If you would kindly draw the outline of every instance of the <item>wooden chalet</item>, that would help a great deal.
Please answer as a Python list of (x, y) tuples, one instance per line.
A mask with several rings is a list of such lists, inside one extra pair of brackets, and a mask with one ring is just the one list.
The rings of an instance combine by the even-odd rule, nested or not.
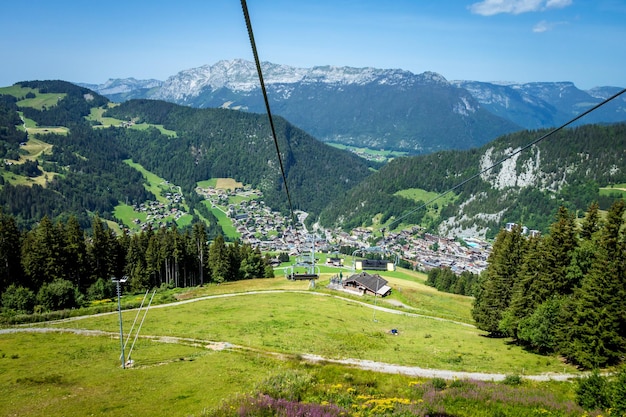
[(366, 294), (384, 297), (391, 293), (391, 287), (388, 286), (388, 281), (376, 274), (372, 275), (362, 271), (361, 273), (353, 275), (343, 281), (343, 287), (347, 289), (360, 291), (362, 294)]

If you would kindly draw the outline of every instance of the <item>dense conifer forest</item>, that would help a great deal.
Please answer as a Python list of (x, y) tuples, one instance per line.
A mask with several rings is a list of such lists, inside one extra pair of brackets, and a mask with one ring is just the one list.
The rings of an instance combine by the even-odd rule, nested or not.
[(548, 235), (528, 238), (518, 225), (511, 231), (503, 230), (497, 235), (487, 268), (481, 275), (473, 309), (473, 316), (478, 327), (497, 337), (508, 336), (530, 349), (545, 353), (557, 353), (583, 368), (596, 368), (623, 363), (626, 352), (626, 234), (624, 227), (625, 203), (620, 200), (611, 206), (605, 219), (599, 216), (597, 203), (591, 204), (579, 228), (572, 213), (564, 207), (560, 208)]
[[(67, 219), (68, 214), (76, 215), (82, 228), (89, 228), (91, 215), (96, 212), (103, 218), (113, 220), (112, 210), (118, 203), (137, 204), (155, 198), (145, 189), (142, 175), (123, 161), (131, 159), (157, 175), (181, 187), (192, 214), (203, 209), (200, 198), (194, 191), (197, 182), (217, 177), (232, 178), (262, 190), (266, 204), (277, 210), (287, 211), (287, 201), (275, 148), (266, 116), (224, 109), (194, 109), (159, 101), (135, 100), (110, 108), (108, 100), (87, 89), (61, 81), (36, 81), (20, 83), (18, 87), (34, 90), (23, 97), (0, 95), (0, 151), (5, 159), (18, 159), (23, 153), (19, 145), (28, 139), (25, 132), (19, 129), (24, 122), (20, 115), (42, 128), (31, 136), (51, 146), (50, 150), (42, 153), (32, 160), (5, 166), (4, 170), (30, 178), (40, 176), (45, 171), (45, 183), (11, 183), (1, 176), (0, 191), (0, 205), (6, 213), (14, 216), (21, 228), (30, 228), (46, 215), (51, 219)], [(351, 153), (321, 143), (283, 119), (277, 118), (275, 123), (286, 176), (295, 208), (318, 214), (330, 199), (345, 192), (370, 174), (373, 165)], [(86, 118), (93, 109), (109, 109), (105, 116), (128, 122), (124, 127), (106, 126)], [(43, 94), (54, 97), (55, 103), (41, 106), (17, 105), (24, 99), (38, 97)], [(143, 123), (150, 125), (145, 129), (133, 129), (128, 126)], [(155, 126), (163, 126), (170, 133), (165, 133)], [(65, 131), (57, 132), (54, 127), (63, 127)], [(209, 228), (218, 228), (217, 224), (209, 224)], [(52, 127), (43, 133), (44, 127)]]
[(117, 236), (97, 215), (92, 221), (90, 234), (82, 229), (75, 217), (53, 223), (47, 216), (38, 225), (29, 231), (21, 232), (12, 216), (0, 212), (0, 290), (3, 312), (8, 315), (76, 308), (90, 301), (113, 297), (115, 288), (111, 278), (127, 276), (130, 291), (140, 291), (161, 286), (184, 287), (262, 277), (273, 277), (273, 270), (266, 255), (246, 244), (226, 244), (222, 236), (218, 235), (209, 243), (207, 230), (203, 222), (196, 223), (190, 228), (183, 231), (173, 227), (155, 230), (149, 229), (133, 235), (124, 234)]

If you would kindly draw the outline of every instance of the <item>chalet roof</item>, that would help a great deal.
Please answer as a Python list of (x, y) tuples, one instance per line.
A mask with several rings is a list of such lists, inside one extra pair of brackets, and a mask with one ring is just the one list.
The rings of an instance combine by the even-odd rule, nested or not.
[(388, 281), (381, 277), (377, 274), (372, 275), (365, 272), (361, 272), (361, 273), (350, 276), (344, 283), (355, 283), (359, 286), (361, 286), (372, 292), (378, 293), (387, 285)]

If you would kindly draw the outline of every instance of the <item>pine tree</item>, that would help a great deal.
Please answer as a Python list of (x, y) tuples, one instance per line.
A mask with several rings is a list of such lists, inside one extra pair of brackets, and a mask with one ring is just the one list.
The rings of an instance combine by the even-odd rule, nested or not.
[(519, 322), (532, 314), (535, 307), (539, 304), (535, 297), (535, 294), (531, 292), (531, 287), (533, 283), (537, 278), (543, 265), (543, 260), (539, 255), (543, 242), (543, 238), (539, 236), (528, 239), (528, 242), (525, 255), (519, 271), (519, 277), (513, 286), (510, 304), (503, 315), (499, 325), (501, 331), (511, 337), (517, 338), (517, 334)]
[(150, 287), (149, 282), (149, 275), (146, 263), (146, 251), (142, 244), (142, 240), (141, 235), (137, 234), (131, 237), (129, 247), (126, 256), (126, 266), (125, 273), (130, 279), (131, 288), (136, 291), (141, 291)]
[(84, 232), (80, 226), (78, 219), (74, 216), (70, 216), (65, 226), (65, 250), (66, 258), (65, 262), (66, 278), (69, 280), (83, 292), (92, 284), (88, 279), (88, 260)]
[(597, 202), (593, 202), (589, 207), (583, 220), (581, 225), (580, 238), (584, 240), (591, 240), (594, 235), (601, 229), (602, 225), (599, 215), (599, 206)]
[(192, 237), (196, 247), (196, 254), (198, 262), (198, 267), (199, 285), (204, 285), (205, 277), (205, 273), (206, 263), (208, 255), (209, 249), (207, 241), (207, 237), (206, 226), (204, 222), (198, 222), (193, 225)]
[(230, 268), (231, 268), (228, 249), (225, 244), (224, 239), (222, 235), (218, 235), (213, 241), (209, 249), (209, 267), (211, 271), (211, 275), (213, 282), (220, 283), (228, 280), (230, 273)]
[(47, 216), (44, 216), (36, 228), (28, 232), (22, 248), (22, 264), (25, 272), (29, 278), (29, 287), (35, 291), (45, 283), (49, 283), (56, 279), (60, 279), (64, 278), (64, 268), (62, 256), (63, 244), (64, 236), (60, 235), (58, 228), (55, 227)]
[(20, 250), (22, 237), (15, 220), (12, 216), (4, 214), (0, 209), (0, 294), (12, 284), (23, 285), (22, 281), (23, 273), (21, 265), (21, 255)]
[(515, 226), (512, 231), (501, 230), (495, 240), (488, 262), (488, 266), (481, 276), (479, 287), (472, 311), (472, 315), (479, 329), (484, 330), (493, 335), (502, 335), (499, 324), (505, 311), (509, 306), (513, 287), (516, 281), (520, 266), (526, 253), (527, 239), (522, 235), (521, 226)]
[(530, 290), (536, 301), (534, 308), (551, 297), (570, 294), (573, 290), (573, 284), (567, 280), (567, 271), (572, 259), (572, 255), (578, 244), (577, 239), (576, 226), (573, 217), (565, 207), (560, 207), (557, 216), (556, 222), (551, 225), (549, 234), (544, 240), (540, 251), (537, 256), (543, 261), (539, 271), (537, 278), (531, 283)]
[(601, 367), (618, 363), (626, 352), (626, 287), (625, 262), (624, 255), (625, 247), (623, 235), (620, 230), (624, 223), (623, 216), (625, 208), (624, 202), (620, 200), (613, 205), (609, 211), (598, 241), (598, 252), (590, 271), (583, 279), (580, 289), (575, 292), (572, 302), (571, 323), (563, 329), (564, 337), (561, 348), (570, 360), (586, 368)]
[(92, 220), (92, 232), (91, 243), (87, 248), (87, 252), (90, 258), (91, 266), (91, 281), (94, 282), (100, 279), (108, 280), (115, 276), (119, 277), (119, 272), (117, 268), (118, 245), (115, 236), (111, 230), (107, 228), (97, 215)]

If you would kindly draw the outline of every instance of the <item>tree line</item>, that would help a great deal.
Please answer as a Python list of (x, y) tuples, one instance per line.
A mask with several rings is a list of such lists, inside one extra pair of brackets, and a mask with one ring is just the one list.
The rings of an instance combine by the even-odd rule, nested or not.
[(601, 217), (597, 203), (591, 204), (579, 226), (573, 215), (564, 207), (560, 208), (547, 236), (527, 238), (519, 225), (510, 231), (501, 230), (497, 236), (488, 260), (488, 266), (480, 278), (472, 313), (478, 327), (493, 336), (511, 337), (518, 343), (539, 352), (561, 354), (569, 361), (584, 368), (596, 368), (619, 364), (626, 355), (626, 234), (624, 227), (625, 202), (621, 199), (611, 206), (605, 217)]
[(478, 287), (478, 282), (479, 276), (469, 271), (464, 271), (458, 275), (449, 268), (434, 268), (427, 272), (426, 284), (435, 288), (440, 291), (445, 292), (469, 296), (474, 296)]
[(113, 297), (115, 288), (111, 278), (127, 276), (130, 291), (141, 291), (159, 286), (184, 287), (254, 278), (274, 277), (267, 255), (262, 255), (259, 249), (247, 244), (227, 244), (220, 234), (210, 242), (204, 222), (195, 223), (192, 227), (180, 230), (175, 226), (153, 230), (149, 228), (132, 236), (127, 233), (116, 235), (97, 215), (93, 218), (90, 234), (82, 229), (76, 217), (70, 216), (66, 222), (59, 220), (53, 223), (46, 215), (37, 226), (26, 232), (21, 232), (14, 217), (0, 212), (0, 293), (2, 297), (2, 310), (7, 314), (40, 312), (78, 307), (88, 302)]

